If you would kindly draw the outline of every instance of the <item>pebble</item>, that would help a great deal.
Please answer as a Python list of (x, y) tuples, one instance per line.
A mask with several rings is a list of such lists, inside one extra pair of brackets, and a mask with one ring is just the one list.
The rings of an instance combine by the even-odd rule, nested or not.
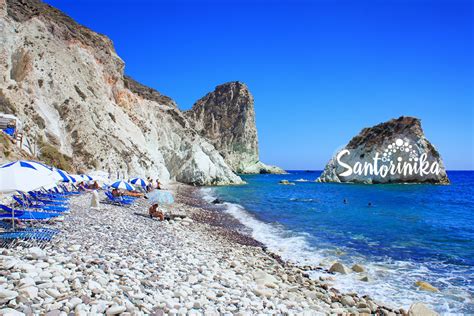
[(8, 308), (4, 308), (0, 309), (0, 315), (11, 316), (24, 316), (25, 314), (21, 312), (14, 310), (16, 309)]
[(6, 289), (0, 289), (0, 304), (2, 304), (6, 303), (11, 300), (17, 297), (18, 296), (18, 292)]
[(436, 316), (439, 314), (434, 311), (430, 309), (425, 305), (423, 303), (417, 302), (419, 303), (415, 303), (410, 306), (408, 313), (409, 316)]
[(337, 262), (336, 262), (330, 267), (329, 272), (335, 272), (343, 274), (349, 274), (350, 272), (350, 271), (344, 264)]
[(126, 307), (124, 306), (120, 306), (116, 305), (107, 309), (106, 314), (109, 315), (115, 315), (120, 314), (126, 311)]
[(355, 306), (356, 303), (355, 303), (354, 299), (350, 296), (347, 295), (342, 297), (341, 302), (343, 305), (350, 306), (350, 307)]
[(30, 254), (31, 258), (36, 260), (41, 259), (47, 258), (46, 257), (46, 252), (40, 248), (38, 247), (32, 247), (31, 249), (30, 247), (28, 253)]
[(354, 264), (351, 268), (351, 270), (357, 273), (361, 273), (366, 271), (365, 270), (363, 266), (359, 264)]
[(418, 281), (414, 284), (417, 286), (422, 290), (433, 292), (439, 292), (439, 289), (435, 287), (429, 283), (424, 281)]

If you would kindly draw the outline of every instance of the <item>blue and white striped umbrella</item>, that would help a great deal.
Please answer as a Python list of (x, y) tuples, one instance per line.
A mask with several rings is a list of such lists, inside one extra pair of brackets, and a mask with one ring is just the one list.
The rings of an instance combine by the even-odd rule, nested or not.
[(87, 181), (91, 181), (94, 179), (88, 175), (82, 174), (80, 176), (83, 180)]
[(115, 182), (110, 186), (117, 189), (122, 189), (130, 191), (134, 191), (136, 189), (131, 184), (125, 181), (121, 180)]
[(74, 183), (78, 181), (77, 180), (69, 174), (63, 170), (59, 169), (54, 170), (62, 177), (62, 181), (65, 182), (70, 182)]
[(56, 183), (59, 182), (61, 182), (63, 179), (61, 175), (57, 172), (56, 173), (56, 168), (52, 167), (37, 161), (30, 160), (26, 162), (29, 163), (33, 165), (37, 170), (43, 173), (53, 177), (56, 181)]
[(146, 187), (148, 184), (149, 183), (145, 180), (141, 178), (132, 178), (130, 181), (130, 183), (136, 186)]
[(15, 162), (5, 164), (0, 166), (0, 193), (6, 193), (18, 191), (27, 192), (39, 189), (45, 186), (49, 186), (56, 182), (52, 176), (52, 172), (48, 174), (47, 172), (41, 171), (40, 173), (35, 165), (27, 161), (20, 160)]

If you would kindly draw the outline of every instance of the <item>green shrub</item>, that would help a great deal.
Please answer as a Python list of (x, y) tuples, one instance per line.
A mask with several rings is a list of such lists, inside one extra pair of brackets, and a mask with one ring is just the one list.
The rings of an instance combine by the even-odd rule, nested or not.
[(68, 156), (61, 153), (58, 149), (53, 146), (49, 144), (43, 144), (41, 147), (41, 153), (39, 157), (45, 164), (51, 165), (57, 168), (62, 169), (68, 172), (73, 172), (72, 158)]

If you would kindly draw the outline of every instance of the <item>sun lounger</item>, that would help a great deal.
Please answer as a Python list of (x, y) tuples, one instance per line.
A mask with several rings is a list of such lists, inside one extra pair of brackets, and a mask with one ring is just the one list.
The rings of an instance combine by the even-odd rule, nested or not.
[(55, 205), (47, 205), (43, 203), (25, 203), (23, 200), (16, 196), (13, 196), (13, 198), (19, 205), (20, 206), (27, 209), (30, 208), (39, 209), (47, 211), (60, 212), (66, 212), (69, 210), (67, 206)]
[(59, 233), (59, 231), (49, 229), (37, 228), (30, 228), (28, 229), (19, 229), (14, 231), (4, 232), (0, 232), (0, 240), (7, 240), (24, 239), (28, 240), (31, 239), (43, 241), (50, 241), (55, 235)]
[(111, 202), (115, 204), (124, 205), (131, 205), (135, 200), (136, 199), (124, 198), (123, 196), (117, 197), (113, 196), (111, 192), (105, 191), (105, 194), (109, 200)]
[(29, 198), (26, 196), (23, 197), (30, 203), (36, 202), (40, 202), (44, 204), (51, 205), (63, 206), (67, 206), (68, 202), (69, 201), (60, 201), (43, 198), (37, 194), (33, 192), (29, 192), (29, 195), (35, 200), (33, 201)]
[(0, 204), (0, 211), (3, 211), (0, 214), (0, 219), (8, 219), (31, 220), (46, 220), (62, 215), (61, 213), (55, 212), (34, 212), (26, 210), (15, 210), (7, 206)]
[(82, 193), (78, 191), (69, 191), (66, 186), (62, 185), (64, 186), (61, 186), (62, 189), (64, 194), (69, 195), (77, 195)]

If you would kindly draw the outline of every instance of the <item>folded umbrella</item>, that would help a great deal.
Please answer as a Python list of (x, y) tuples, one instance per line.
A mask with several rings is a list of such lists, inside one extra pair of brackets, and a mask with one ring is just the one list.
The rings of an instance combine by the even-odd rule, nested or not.
[(171, 192), (162, 190), (154, 190), (154, 191), (147, 193), (146, 196), (150, 202), (152, 204), (156, 203), (161, 204), (173, 204), (174, 202), (174, 198)]

